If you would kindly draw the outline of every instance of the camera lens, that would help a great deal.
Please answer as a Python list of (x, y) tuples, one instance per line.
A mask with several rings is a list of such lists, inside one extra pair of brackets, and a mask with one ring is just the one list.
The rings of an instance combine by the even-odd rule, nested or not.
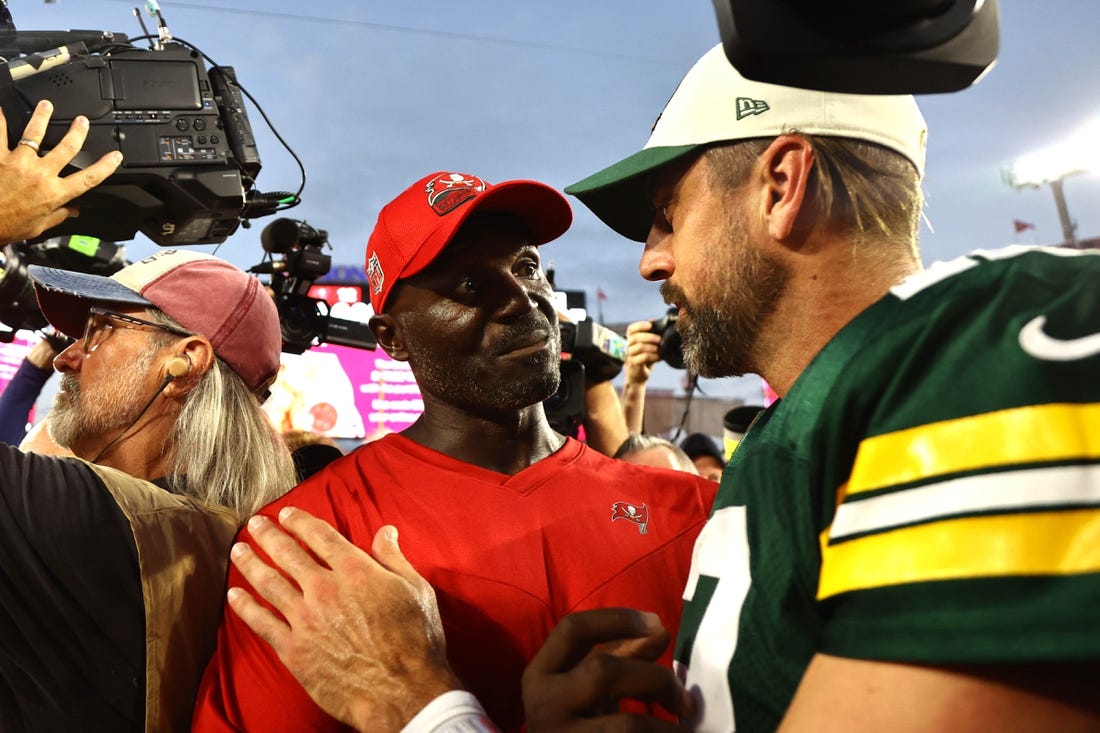
[(33, 330), (45, 327), (47, 323), (38, 306), (35, 296), (33, 283), (27, 271), (26, 263), (12, 247), (0, 250), (0, 320), (14, 330), (24, 329)]

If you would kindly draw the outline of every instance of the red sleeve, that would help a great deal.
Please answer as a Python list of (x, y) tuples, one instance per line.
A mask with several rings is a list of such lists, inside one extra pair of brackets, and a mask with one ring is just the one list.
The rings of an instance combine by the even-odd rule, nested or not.
[[(343, 731), (350, 730), (318, 707), (265, 641), (254, 634), (226, 604), (218, 635), (217, 648), (206, 669), (200, 686), (191, 731), (210, 733), (216, 731), (294, 731), (298, 733), (313, 731)], [(231, 563), (229, 570), (227, 587), (241, 587), (251, 592), (252, 588)], [(281, 501), (265, 508), (261, 513), (274, 519), (282, 505), (291, 502)], [(242, 529), (238, 537), (240, 541), (249, 541), (247, 529)], [(303, 506), (312, 513), (316, 508)]]

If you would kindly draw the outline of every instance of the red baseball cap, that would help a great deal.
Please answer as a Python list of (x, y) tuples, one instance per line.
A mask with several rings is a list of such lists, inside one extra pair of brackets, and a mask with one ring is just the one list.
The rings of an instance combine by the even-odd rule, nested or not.
[(40, 308), (49, 323), (66, 335), (79, 339), (82, 335), (89, 308), (96, 303), (118, 303), (159, 309), (188, 330), (207, 338), (220, 358), (228, 364), (257, 395), (263, 395), (278, 373), (282, 341), (278, 313), (274, 302), (257, 278), (218, 258), (197, 251), (165, 249), (126, 267), (109, 277), (40, 266), (29, 267)]
[(380, 314), (394, 285), (400, 280), (422, 271), (443, 251), (466, 219), (475, 211), (512, 213), (521, 218), (529, 228), (533, 244), (541, 245), (560, 237), (572, 224), (572, 210), (566, 198), (551, 186), (532, 180), (513, 180), (493, 185), (474, 175), (449, 172), (437, 172), (426, 176), (410, 186), (382, 209), (367, 244), (366, 269), (370, 299), (374, 311)]

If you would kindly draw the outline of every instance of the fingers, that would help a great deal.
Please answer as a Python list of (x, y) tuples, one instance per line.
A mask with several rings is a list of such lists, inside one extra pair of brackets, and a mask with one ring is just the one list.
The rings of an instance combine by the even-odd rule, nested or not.
[(599, 645), (595, 648), (600, 652), (622, 657), (626, 657), (650, 661), (655, 661), (660, 658), (672, 638), (663, 627), (659, 633), (638, 638), (617, 640)]
[(616, 709), (620, 700), (635, 700), (658, 704), (679, 717), (685, 717), (691, 713), (691, 701), (682, 684), (671, 669), (654, 663), (602, 654), (596, 654), (585, 659), (576, 669), (576, 678), (570, 686), (569, 693), (580, 691), (587, 692), (587, 696), (572, 698), (569, 704), (574, 707)]
[[(366, 555), (328, 523), (299, 508), (285, 506), (279, 513), (279, 522), (285, 530), (302, 543), (330, 568), (334, 568), (341, 557), (348, 553)], [(272, 554), (272, 559), (297, 580), (301, 581), (301, 574), (313, 570), (317, 565), (296, 542), (292, 542), (294, 549), (286, 548), (286, 554), (277, 558)]]
[(388, 570), (415, 584), (426, 582), (405, 557), (398, 546), (398, 532), (396, 528), (390, 525), (385, 525), (377, 532), (372, 543), (372, 554), (377, 561)]
[[(118, 169), (124, 157), (120, 151), (112, 151), (107, 153), (90, 166), (59, 179), (63, 194), (69, 201), (99, 185)], [(75, 152), (63, 162), (58, 170), (62, 168), (75, 157)], [(56, 148), (47, 155), (52, 155), (59, 149)], [(70, 215), (76, 216), (76, 212)]]
[(242, 588), (232, 586), (227, 593), (227, 599), (230, 607), (250, 629), (274, 648), (279, 649), (286, 634), (290, 632), (290, 626), (256, 600), (252, 595)]
[(648, 321), (639, 321), (629, 325), (627, 329), (628, 352), (628, 362), (632, 365), (646, 365), (654, 363), (660, 360), (659, 353), (659, 346), (662, 340), (660, 335), (652, 332), (652, 324)]
[(41, 100), (36, 106), (34, 111), (23, 132), (22, 137), (33, 141), (40, 144), (45, 136), (47, 127), (53, 111), (53, 106), (51, 102), (47, 100)]
[[(687, 717), (693, 713), (692, 700), (672, 670), (651, 661), (667, 645), (669, 637), (656, 615), (629, 609), (598, 609), (569, 615), (560, 622), (525, 671), (523, 677), (524, 703), (530, 730), (552, 729), (565, 723), (615, 710), (622, 699), (657, 703), (676, 716)], [(596, 717), (572, 728), (583, 731), (588, 726), (595, 730), (658, 730), (656, 721), (642, 718)], [(628, 727), (607, 726), (612, 719)], [(641, 659), (621, 655), (625, 653), (639, 654)]]
[[(237, 542), (231, 549), (230, 556), (233, 563), (245, 579), (255, 590), (257, 594), (269, 603), (285, 616), (291, 606), (301, 595), (301, 591), (274, 567), (265, 562), (249, 545), (243, 542)], [(296, 545), (296, 543), (275, 527), (270, 521), (265, 519), (267, 529), (260, 527), (253, 531), (253, 520), (249, 523), (253, 536), (253, 541), (265, 551), (276, 565), (285, 567), (287, 548), (276, 546), (277, 542), (275, 535), (279, 535), (285, 540)]]
[(87, 118), (81, 115), (74, 118), (67, 132), (58, 143), (45, 157), (57, 164), (59, 170), (71, 161), (81, 149), (88, 135), (89, 125)]
[(529, 665), (529, 669), (545, 672), (555, 672), (570, 668), (587, 655), (595, 645), (600, 643), (641, 638), (666, 633), (657, 614), (624, 608), (607, 608), (570, 614), (560, 621)]

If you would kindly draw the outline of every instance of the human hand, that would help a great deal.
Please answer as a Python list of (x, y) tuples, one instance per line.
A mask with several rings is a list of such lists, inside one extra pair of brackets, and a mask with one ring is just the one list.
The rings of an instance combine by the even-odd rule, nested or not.
[(522, 681), (527, 726), (530, 733), (554, 733), (614, 730), (665, 733), (683, 730), (672, 723), (654, 718), (619, 712), (619, 700), (627, 699), (657, 703), (682, 719), (692, 716), (694, 703), (671, 669), (654, 663), (669, 643), (669, 635), (655, 614), (622, 608), (608, 608), (570, 614), (560, 621), (526, 669)]
[(59, 174), (78, 154), (86, 139), (89, 127), (88, 120), (82, 116), (75, 118), (66, 134), (54, 148), (40, 156), (37, 149), (44, 137), (54, 107), (49, 101), (43, 100), (36, 107), (23, 132), (20, 144), (10, 151), (6, 119), (0, 111), (0, 182), (0, 243), (9, 243), (31, 238), (79, 213), (78, 207), (67, 204), (73, 199), (100, 184), (117, 169), (123, 159), (119, 151), (109, 152), (87, 168), (63, 177)]
[(625, 378), (627, 383), (645, 384), (651, 376), (653, 365), (660, 360), (659, 347), (661, 340), (660, 334), (652, 332), (652, 323), (648, 321), (637, 321), (629, 325), (626, 330), (627, 340), (627, 359), (625, 365)]
[(44, 371), (54, 371), (53, 360), (57, 353), (53, 348), (48, 339), (43, 338), (32, 346), (25, 357), (28, 362), (37, 368)]
[[(446, 661), (444, 636), (433, 589), (412, 567), (400, 552), (395, 527), (383, 526), (375, 536), (369, 556), (325, 522), (300, 509), (286, 507), (278, 514), (282, 529), (263, 516), (253, 517), (247, 525), (253, 542), (270, 557), (275, 567), (263, 561), (247, 543), (236, 543), (231, 553), (233, 563), (259, 595), (273, 606), (281, 618), (241, 587), (228, 589), (229, 606), (257, 635), (266, 640), (315, 702), (331, 716), (361, 731), (399, 731), (423, 706), (444, 692), (461, 687)], [(324, 565), (314, 560), (298, 542), (303, 543)]]

